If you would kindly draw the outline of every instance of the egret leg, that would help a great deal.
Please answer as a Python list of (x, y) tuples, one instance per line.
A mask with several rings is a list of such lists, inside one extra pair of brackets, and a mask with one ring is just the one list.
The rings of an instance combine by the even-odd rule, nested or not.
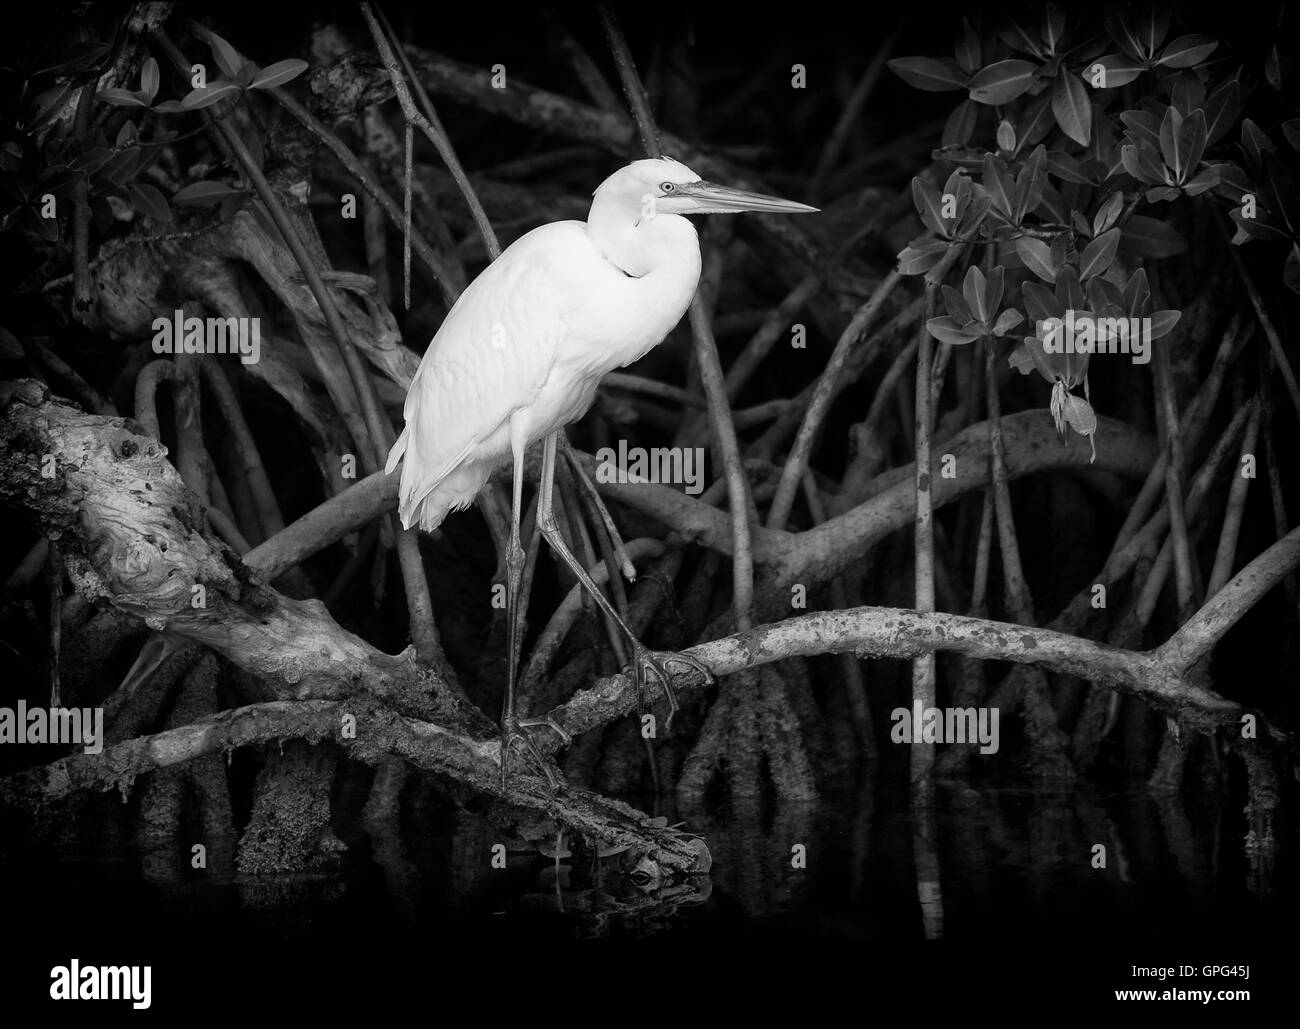
[(522, 428), (511, 422), (511, 440), (513, 459), (513, 487), (511, 532), (506, 556), (507, 574), (507, 614), (508, 628), (507, 683), (501, 724), (502, 734), (500, 759), (503, 791), (505, 787), (510, 754), (513, 744), (521, 743), (546, 776), (553, 792), (560, 783), (551, 765), (532, 739), (531, 729), (544, 726), (551, 728), (561, 736), (566, 744), (571, 741), (570, 734), (550, 718), (518, 719), (515, 709), (515, 693), (522, 642), (520, 600), (525, 554), (521, 545), (522, 495), (526, 438)]
[(565, 562), (605, 614), (615, 623), (627, 638), (633, 652), (632, 665), (642, 705), (646, 704), (648, 683), (652, 677), (659, 683), (669, 702), (670, 712), (665, 728), (670, 730), (673, 719), (679, 708), (672, 686), (668, 665), (677, 664), (698, 672), (710, 683), (714, 678), (707, 667), (689, 655), (666, 652), (654, 652), (642, 644), (564, 542), (553, 514), (553, 486), (559, 432), (547, 436), (544, 446), (537, 519), (540, 530), (550, 546)]

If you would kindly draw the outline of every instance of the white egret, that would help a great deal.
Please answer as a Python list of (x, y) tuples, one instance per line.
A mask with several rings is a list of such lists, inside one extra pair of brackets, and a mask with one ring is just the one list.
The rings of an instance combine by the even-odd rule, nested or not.
[(701, 664), (680, 654), (656, 654), (640, 643), (565, 544), (553, 515), (552, 498), (558, 431), (588, 411), (602, 376), (636, 361), (664, 339), (687, 310), (699, 281), (701, 258), (696, 229), (683, 215), (748, 211), (794, 213), (816, 211), (806, 205), (708, 183), (678, 161), (662, 158), (635, 161), (611, 175), (596, 189), (587, 221), (562, 221), (544, 225), (520, 237), (474, 280), (453, 306), (423, 357), (404, 404), (405, 426), (386, 460), (388, 474), (402, 461), (399, 510), (403, 527), (436, 528), (449, 512), (469, 506), (498, 465), (513, 459), (512, 525), (507, 560), (508, 671), (500, 756), (503, 778), (513, 744), (522, 743), (555, 787), (555, 778), (528, 730), (547, 725), (569, 742), (568, 733), (549, 719), (519, 719), (515, 712), (515, 689), (520, 647), (518, 597), (524, 560), (520, 531), (525, 450), (530, 443), (545, 438), (537, 520), (544, 538), (630, 641), (636, 679), (644, 692), (648, 677), (655, 676), (673, 700), (666, 665), (675, 661), (709, 674)]

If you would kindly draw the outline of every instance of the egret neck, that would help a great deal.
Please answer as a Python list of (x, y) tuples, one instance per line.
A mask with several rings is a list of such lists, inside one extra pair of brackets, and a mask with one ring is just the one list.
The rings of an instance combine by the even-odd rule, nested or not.
[(701, 272), (701, 256), (697, 232), (687, 217), (655, 211), (655, 198), (610, 178), (595, 192), (587, 223), (587, 233), (602, 256), (624, 276), (609, 285), (606, 309), (616, 320), (628, 323), (610, 334), (609, 370), (634, 362), (660, 342), (681, 319), (693, 297)]

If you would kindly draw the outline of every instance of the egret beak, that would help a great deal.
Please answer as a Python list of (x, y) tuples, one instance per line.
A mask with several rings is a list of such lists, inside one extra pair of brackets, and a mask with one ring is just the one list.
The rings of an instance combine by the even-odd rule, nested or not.
[(692, 205), (687, 213), (733, 213), (745, 211), (773, 213), (814, 213), (820, 210), (811, 206), (766, 195), (731, 188), (705, 181), (678, 184), (675, 196), (690, 201)]

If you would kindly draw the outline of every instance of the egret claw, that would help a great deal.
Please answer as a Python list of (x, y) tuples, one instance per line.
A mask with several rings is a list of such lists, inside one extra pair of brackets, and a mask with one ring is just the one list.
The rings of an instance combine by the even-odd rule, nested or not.
[(651, 676), (657, 680), (669, 702), (670, 711), (665, 723), (665, 732), (670, 732), (673, 720), (679, 708), (671, 682), (671, 676), (667, 666), (676, 663), (701, 674), (707, 683), (712, 683), (714, 678), (710, 670), (695, 658), (679, 652), (656, 652), (644, 647), (637, 647), (632, 664), (639, 693), (639, 704), (643, 709), (648, 705), (647, 688)]
[(553, 719), (548, 717), (519, 719), (517, 723), (520, 728), (530, 728), (542, 726), (550, 728), (560, 736), (566, 746), (572, 743), (572, 737), (562, 726)]
[(664, 664), (670, 664), (675, 662), (695, 671), (701, 674), (707, 684), (713, 684), (715, 679), (710, 669), (696, 658), (684, 653), (670, 652), (664, 654)]
[(555, 773), (552, 764), (540, 750), (532, 738), (531, 729), (544, 726), (552, 729), (560, 735), (566, 745), (572, 742), (570, 734), (551, 718), (532, 718), (528, 719), (508, 719), (503, 723), (500, 761), (502, 778), (502, 790), (506, 787), (508, 765), (511, 750), (516, 742), (522, 743), (534, 762), (546, 776), (552, 794), (564, 783)]

